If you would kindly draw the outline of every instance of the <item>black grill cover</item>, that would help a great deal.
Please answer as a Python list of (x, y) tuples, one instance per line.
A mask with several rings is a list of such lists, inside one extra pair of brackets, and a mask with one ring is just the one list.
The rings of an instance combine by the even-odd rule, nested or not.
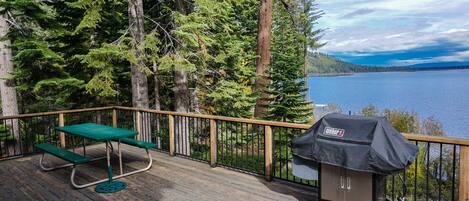
[(303, 134), (292, 141), (292, 150), (294, 156), (313, 161), (342, 167), (351, 170), (375, 173), (380, 174), (392, 174), (402, 170), (409, 166), (414, 160), (418, 152), (418, 147), (407, 140), (395, 129), (391, 125), (384, 117), (369, 117), (353, 116), (338, 114), (328, 114), (315, 124)]

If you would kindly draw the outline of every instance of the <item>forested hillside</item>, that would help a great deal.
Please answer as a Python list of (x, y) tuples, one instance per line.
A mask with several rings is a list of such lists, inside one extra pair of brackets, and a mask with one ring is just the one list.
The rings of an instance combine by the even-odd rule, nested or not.
[(339, 74), (359, 72), (366, 72), (380, 70), (373, 67), (364, 66), (351, 63), (343, 61), (332, 56), (320, 53), (309, 53), (308, 74)]
[(421, 64), (409, 66), (400, 66), (378, 67), (355, 64), (341, 60), (333, 56), (328, 55), (321, 53), (316, 52), (314, 53), (309, 53), (308, 59), (308, 65), (307, 70), (308, 74), (331, 75), (356, 73), (365, 72), (379, 72), (402, 71), (414, 71), (437, 70), (462, 69), (468, 69), (469, 67), (466, 63), (462, 62), (458, 63), (453, 62), (453, 63), (448, 62), (443, 64)]

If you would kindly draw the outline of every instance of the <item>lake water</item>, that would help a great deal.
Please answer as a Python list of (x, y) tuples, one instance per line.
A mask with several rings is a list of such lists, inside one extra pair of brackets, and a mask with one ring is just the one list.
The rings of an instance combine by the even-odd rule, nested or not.
[(371, 104), (375, 106), (381, 110), (385, 108), (401, 109), (418, 113), (422, 119), (433, 115), (443, 123), (445, 133), (449, 136), (463, 138), (469, 138), (469, 70), (450, 70), (446, 71), (395, 72), (377, 73), (360, 73), (349, 76), (327, 77), (309, 77), (309, 98), (313, 100), (315, 104), (335, 104), (339, 106), (345, 114), (349, 111), (359, 112), (362, 108)]

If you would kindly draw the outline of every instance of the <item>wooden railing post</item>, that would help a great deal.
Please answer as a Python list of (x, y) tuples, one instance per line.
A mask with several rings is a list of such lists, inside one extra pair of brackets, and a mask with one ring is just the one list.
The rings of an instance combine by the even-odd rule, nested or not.
[(211, 167), (215, 167), (217, 162), (217, 121), (213, 119), (210, 119), (210, 163)]
[(135, 122), (136, 129), (134, 129), (138, 132), (137, 136), (137, 140), (141, 140), (142, 138), (143, 133), (142, 132), (142, 124), (141, 111), (136, 111), (136, 124)]
[(172, 115), (168, 115), (168, 119), (169, 137), (169, 154), (170, 156), (174, 156), (175, 154), (175, 141), (174, 124), (174, 116)]
[[(65, 147), (66, 146), (65, 141), (65, 134), (63, 132), (59, 132), (60, 145), (61, 147)], [(64, 126), (64, 115), (65, 114), (61, 113), (59, 115), (59, 126)]]
[(112, 126), (116, 128), (117, 128), (117, 111), (118, 110), (114, 109), (112, 111)]
[(469, 146), (460, 146), (460, 150), (459, 171), (459, 200), (464, 201), (469, 201)]
[(265, 153), (264, 151), (265, 157), (265, 179), (268, 181), (272, 181), (272, 170), (273, 146), (273, 141), (272, 130), (271, 126), (266, 125), (265, 128)]

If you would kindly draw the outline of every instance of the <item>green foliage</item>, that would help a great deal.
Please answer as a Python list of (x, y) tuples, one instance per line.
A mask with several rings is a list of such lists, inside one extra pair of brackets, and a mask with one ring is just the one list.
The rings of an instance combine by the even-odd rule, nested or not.
[(419, 118), (417, 114), (412, 112), (402, 111), (397, 110), (385, 109), (384, 112), (384, 116), (392, 123), (393, 127), (397, 129), (398, 131), (406, 133), (418, 133), (420, 129), (419, 128)]
[(11, 134), (9, 126), (8, 126), (5, 124), (0, 124), (0, 141), (14, 141), (15, 139), (14, 135)]
[(363, 108), (357, 115), (361, 115), (369, 117), (378, 116), (385, 116), (391, 123), (399, 132), (408, 133), (417, 133), (429, 135), (444, 136), (443, 125), (439, 120), (434, 117), (428, 117), (424, 119), (420, 119), (417, 113), (394, 109), (385, 109), (381, 111), (373, 105), (370, 105)]
[(233, 81), (225, 80), (221, 80), (215, 90), (214, 90), (206, 97), (210, 98), (216, 107), (215, 109), (217, 114), (222, 114), (227, 116), (238, 117), (242, 117), (251, 116), (251, 109), (256, 98), (252, 96), (252, 91), (251, 87), (241, 85)]
[[(98, 1), (84, 0), (33, 1), (19, 0), (7, 0), (0, 3), (3, 8), (0, 12), (10, 12), (15, 23), (9, 34), (14, 52), (15, 72), (13, 76), (18, 87), (19, 95), (23, 105), (22, 112), (28, 112), (114, 104), (117, 97), (119, 104), (129, 104), (131, 99), (130, 65), (136, 66), (148, 76), (158, 76), (156, 84), (154, 79), (149, 79), (149, 87), (158, 86), (163, 110), (172, 110), (173, 103), (174, 69), (183, 69), (189, 73), (189, 85), (199, 99), (199, 107), (203, 113), (240, 117), (251, 117), (257, 95), (254, 91), (257, 28), (259, 0), (197, 0), (185, 2), (188, 13), (177, 12), (175, 1), (144, 1), (145, 23), (145, 33), (143, 42), (137, 44), (130, 38), (128, 27), (128, 2), (121, 0)], [(289, 82), (302, 75), (300, 69), (304, 61), (300, 58), (305, 44), (317, 49), (318, 34), (313, 29), (318, 13), (311, 1), (292, 1), (288, 11), (277, 2), (277, 8), (283, 8), (273, 13), (276, 17), (275, 23), (283, 27), (281, 32), (278, 28), (275, 34), (292, 33), (282, 38), (275, 38), (273, 43), (280, 42), (275, 47), (278, 52), (282, 46), (288, 47), (288, 55), (278, 54), (279, 60), (274, 65), (279, 69), (291, 60), (291, 70), (282, 72), (278, 71), (275, 79), (282, 79), (280, 73), (293, 74), (288, 80), (278, 80), (277, 85), (283, 82), (299, 87), (301, 83)], [(277, 105), (278, 110), (293, 106), (296, 100), (300, 100), (305, 89), (292, 87), (286, 99), (289, 105)], [(295, 113), (309, 112), (310, 108), (296, 105)], [(150, 90), (150, 97), (155, 98), (154, 90)], [(287, 38), (288, 43), (280, 41)]]
[[(121, 15), (115, 15), (115, 10), (119, 10), (117, 1), (110, 1), (102, 5), (101, 13), (103, 17), (99, 24), (102, 32), (94, 32), (89, 25), (86, 30), (74, 31), (80, 23), (83, 16), (83, 10), (87, 9), (86, 2), (92, 3), (96, 1), (32, 1), (11, 0), (2, 2), (6, 12), (10, 13), (11, 21), (15, 24), (10, 29), (9, 36), (12, 42), (12, 47), (14, 54), (13, 62), (16, 70), (13, 74), (23, 106), (21, 112), (29, 112), (62, 109), (76, 107), (83, 107), (99, 105), (107, 99), (96, 100), (96, 94), (86, 95), (85, 83), (90, 81), (95, 70), (88, 68), (79, 60), (79, 55), (84, 55), (89, 51), (90, 47), (109, 40), (111, 35), (117, 35), (116, 27), (123, 24), (120, 19)], [(112, 76), (119, 79), (122, 74)], [(122, 72), (119, 68), (112, 71)]]
[(78, 8), (84, 10), (85, 10), (84, 16), (79, 25), (76, 27), (74, 32), (76, 33), (85, 29), (95, 29), (102, 20), (101, 10), (106, 1), (103, 0), (79, 0), (74, 2), (68, 3), (69, 6), (73, 8)]
[(53, 78), (51, 79), (45, 79), (40, 81), (35, 85), (33, 89), (33, 93), (36, 94), (37, 101), (48, 103), (46, 104), (53, 105), (58, 107), (65, 106), (69, 104), (68, 100), (78, 98), (73, 96), (84, 87), (84, 80), (79, 80), (75, 78), (67, 78), (63, 79), (57, 78)]
[(118, 93), (114, 88), (114, 71), (121, 62), (124, 62), (125, 54), (118, 45), (110, 44), (105, 44), (100, 48), (92, 49), (87, 55), (77, 56), (87, 67), (96, 69), (97, 73), (95, 73), (91, 80), (86, 84), (86, 88), (87, 92), (91, 93), (95, 93), (101, 96), (106, 97), (110, 97), (114, 96)]
[[(438, 200), (439, 185), (441, 185), (441, 200), (451, 200), (452, 186), (452, 181), (453, 177), (452, 173), (453, 169), (453, 151), (450, 146), (444, 145), (441, 151), (442, 156), (441, 171), (440, 170), (440, 160), (439, 156), (440, 152), (439, 147), (435, 144), (428, 146), (428, 144), (423, 143), (419, 143), (419, 152), (416, 161), (406, 169), (405, 176), (405, 181), (403, 180), (404, 176), (403, 171), (393, 177), (389, 176), (387, 180), (388, 195), (392, 192), (393, 181), (395, 186), (394, 194), (398, 197), (404, 197), (408, 200), (424, 200), (428, 197), (429, 200)], [(404, 196), (402, 188), (405, 187), (406, 194)], [(458, 179), (456, 173), (455, 178), (456, 183)], [(457, 193), (455, 199), (457, 201)], [(415, 193), (416, 198), (413, 197)], [(416, 185), (414, 187), (414, 181)]]
[(361, 110), (361, 114), (367, 117), (369, 117), (378, 116), (380, 111), (379, 110), (379, 109), (372, 105), (370, 105), (365, 107)]
[(229, 0), (218, 1), (208, 0), (195, 0), (194, 9), (188, 16), (177, 12), (173, 16), (177, 25), (176, 29), (172, 32), (178, 40), (179, 47), (162, 58), (160, 67), (165, 69), (172, 68), (180, 68), (193, 72), (194, 84), (204, 110), (211, 114), (241, 117), (251, 117), (256, 95), (252, 92), (252, 84), (255, 77), (255, 68), (254, 64), (255, 54), (255, 33), (256, 27), (252, 17), (256, 17), (257, 9), (251, 8), (259, 2), (252, 0), (235, 1)]

